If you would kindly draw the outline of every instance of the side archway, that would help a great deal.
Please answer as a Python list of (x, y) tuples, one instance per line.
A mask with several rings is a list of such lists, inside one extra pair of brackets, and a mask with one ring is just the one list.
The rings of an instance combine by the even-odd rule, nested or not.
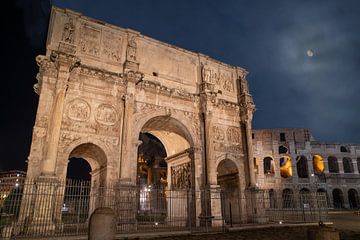
[(222, 215), (226, 223), (237, 223), (241, 221), (241, 206), (240, 197), (239, 174), (239, 170), (236, 164), (232, 160), (228, 159), (223, 159), (217, 166), (217, 182), (220, 187), (222, 191), (221, 199), (221, 203)]

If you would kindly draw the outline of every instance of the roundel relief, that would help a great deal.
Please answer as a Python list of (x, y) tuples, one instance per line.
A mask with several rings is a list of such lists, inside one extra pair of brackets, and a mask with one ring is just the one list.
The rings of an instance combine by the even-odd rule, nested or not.
[(85, 101), (80, 99), (75, 99), (68, 104), (67, 113), (68, 117), (71, 119), (79, 121), (85, 121), (89, 119), (90, 115), (90, 108), (89, 104)]
[(111, 105), (103, 104), (97, 108), (97, 109), (95, 117), (97, 122), (107, 125), (114, 125), (116, 122), (118, 118), (118, 116), (116, 110)]

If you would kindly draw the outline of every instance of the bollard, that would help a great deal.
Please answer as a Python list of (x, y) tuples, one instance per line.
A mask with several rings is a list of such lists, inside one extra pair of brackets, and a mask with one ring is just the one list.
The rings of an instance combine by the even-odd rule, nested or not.
[(307, 234), (307, 239), (310, 240), (340, 240), (339, 231), (338, 232), (335, 228), (323, 226), (321, 226), (317, 228), (312, 228), (308, 229)]
[(113, 240), (115, 239), (116, 231), (116, 226), (115, 215), (112, 209), (110, 208), (102, 207), (104, 208), (97, 208), (92, 214), (90, 218), (89, 224), (88, 237), (89, 240)]

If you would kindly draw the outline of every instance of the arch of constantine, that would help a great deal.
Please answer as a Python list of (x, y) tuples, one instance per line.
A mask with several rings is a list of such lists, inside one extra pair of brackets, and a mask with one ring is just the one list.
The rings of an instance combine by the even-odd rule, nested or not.
[[(53, 8), (50, 21), (45, 55), (38, 56), (36, 60), (39, 66), (38, 83), (33, 87), (39, 95), (39, 101), (28, 164), (27, 179), (35, 182), (36, 186), (35, 193), (56, 191), (56, 184), (66, 179), (69, 158), (73, 157), (85, 159), (91, 167), (91, 185), (96, 188), (104, 188), (112, 186), (125, 187), (139, 186), (139, 146), (144, 143), (139, 139), (140, 134), (148, 134), (160, 141), (166, 152), (166, 157), (158, 162), (165, 161), (166, 172), (162, 176), (167, 191), (183, 188), (191, 189), (195, 192), (207, 189), (213, 198), (207, 198), (207, 204), (202, 204), (204, 197), (196, 198), (193, 204), (196, 222), (203, 217), (213, 219), (211, 224), (216, 225), (216, 217), (221, 215), (220, 188), (228, 188), (243, 196), (248, 191), (255, 191), (255, 178), (252, 151), (252, 118), (255, 108), (246, 79), (247, 71), (240, 67), (231, 66), (199, 53), (195, 53), (149, 38), (135, 31), (114, 26), (97, 20), (91, 19), (73, 11)], [(40, 209), (52, 209), (56, 198), (44, 199), (39, 195), (35, 200), (34, 211), (38, 212), (31, 221), (35, 222), (50, 218), (54, 219), (54, 212)], [(236, 208), (242, 208), (244, 217), (254, 215), (244, 199)], [(155, 176), (151, 179), (161, 179)]]

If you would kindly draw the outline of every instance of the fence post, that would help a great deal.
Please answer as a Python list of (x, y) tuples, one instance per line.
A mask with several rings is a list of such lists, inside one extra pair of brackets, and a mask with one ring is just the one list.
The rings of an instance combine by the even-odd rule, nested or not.
[(100, 207), (102, 208), (97, 208), (93, 213), (90, 218), (89, 226), (88, 239), (91, 240), (115, 240), (116, 230), (116, 224), (114, 211), (110, 208), (106, 207)]

